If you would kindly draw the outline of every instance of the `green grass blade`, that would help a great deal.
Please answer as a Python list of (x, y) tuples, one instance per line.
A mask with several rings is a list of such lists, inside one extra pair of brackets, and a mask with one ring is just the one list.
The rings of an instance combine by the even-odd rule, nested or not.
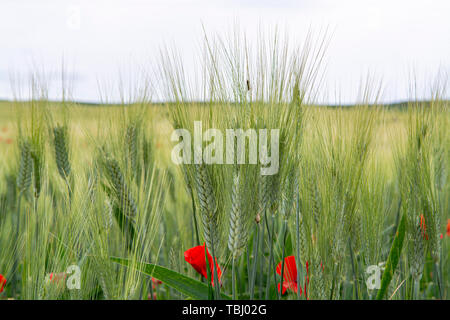
[(406, 230), (406, 217), (407, 216), (403, 215), (399, 224), (397, 232), (393, 242), (383, 275), (381, 282), (381, 287), (377, 294), (376, 299), (379, 300), (383, 299), (384, 295), (386, 294), (387, 290), (396, 268), (400, 257)]
[[(201, 282), (183, 275), (174, 271), (157, 265), (146, 263), (136, 263), (136, 269), (143, 273), (159, 280), (183, 294), (193, 299), (200, 300), (208, 300), (208, 286)], [(126, 259), (111, 257), (112, 261), (124, 266), (130, 266), (131, 262), (129, 259)], [(221, 299), (230, 300), (231, 298), (221, 292)]]

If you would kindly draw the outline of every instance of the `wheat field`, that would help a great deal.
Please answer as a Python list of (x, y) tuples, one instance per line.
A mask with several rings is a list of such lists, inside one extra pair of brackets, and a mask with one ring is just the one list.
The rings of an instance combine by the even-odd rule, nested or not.
[[(0, 299), (381, 299), (449, 299), (450, 214), (449, 165), (450, 146), (448, 101), (436, 89), (427, 101), (412, 100), (397, 107), (378, 103), (378, 88), (369, 82), (363, 85), (361, 100), (350, 106), (327, 106), (314, 104), (324, 46), (305, 45), (294, 51), (275, 40), (252, 51), (242, 44), (206, 40), (202, 67), (196, 80), (185, 77), (182, 63), (170, 49), (163, 54), (159, 66), (159, 93), (167, 102), (154, 103), (145, 98), (113, 105), (87, 105), (69, 100), (49, 101), (38, 87), (30, 100), (0, 102)], [(170, 138), (174, 129), (183, 128), (193, 133), (194, 121), (202, 121), (203, 128), (279, 129), (279, 171), (273, 175), (260, 175), (261, 164), (174, 164), (171, 155), (175, 142)]]

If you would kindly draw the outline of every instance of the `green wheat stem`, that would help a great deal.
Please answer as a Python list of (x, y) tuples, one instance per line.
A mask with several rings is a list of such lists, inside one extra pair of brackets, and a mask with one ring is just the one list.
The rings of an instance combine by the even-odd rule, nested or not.
[[(20, 208), (21, 206), (22, 193), (20, 190), (18, 196), (17, 200), (16, 219), (16, 239), (20, 239), (20, 234), (21, 214)], [(19, 261), (18, 252), (16, 252), (14, 258), (14, 262), (13, 271), (14, 269), (12, 284), (13, 282), (13, 298), (16, 294), (18, 285), (18, 273)]]
[(257, 223), (256, 228), (256, 241), (254, 244), (253, 257), (253, 261), (251, 277), (250, 294), (250, 300), (253, 300), (256, 280), (257, 269), (258, 253), (259, 249), (260, 233), (260, 223)]
[(212, 237), (211, 242), (212, 249), (211, 247), (213, 263), (213, 271), (214, 285), (214, 289), (215, 299), (217, 300), (221, 300), (220, 291), (220, 285), (218, 277), (218, 272), (216, 262), (215, 248), (214, 237)]
[(413, 286), (413, 300), (417, 300), (419, 299), (420, 285), (420, 279), (414, 279)]
[(281, 297), (283, 290), (284, 274), (285, 256), (285, 252), (287, 233), (287, 221), (286, 218), (283, 222), (282, 228), (282, 232), (281, 233), (283, 238), (282, 248), (281, 273), (280, 290), (277, 290), (279, 299), (281, 299)]
[(441, 272), (440, 271), (439, 264), (437, 261), (435, 264), (434, 262), (434, 267), (436, 275), (437, 280), (438, 290), (439, 296), (441, 300), (443, 299), (442, 284)]
[(297, 297), (300, 301), (301, 297), (301, 292), (300, 294), (301, 286), (301, 279), (303, 279), (303, 270), (301, 261), (300, 256), (300, 207), (298, 191), (295, 192), (297, 192), (296, 199), (296, 254), (297, 276)]
[(336, 281), (337, 266), (338, 265), (334, 264), (333, 269), (333, 273), (332, 286), (330, 292), (330, 298), (328, 299), (332, 300), (334, 295), (334, 291), (336, 286), (337, 279)]
[(348, 244), (348, 245), (350, 256), (352, 271), (353, 276), (354, 288), (355, 295), (357, 300), (359, 300), (358, 286), (357, 279), (356, 269), (355, 264), (355, 260), (353, 251), (351, 243), (351, 237), (349, 237)]
[(263, 290), (262, 292), (263, 284), (263, 261), (262, 257), (264, 257), (264, 247), (265, 229), (263, 225), (261, 228), (261, 232), (260, 247), (261, 245), (260, 252), (261, 257), (259, 260), (259, 272), (258, 274), (259, 278), (258, 285), (259, 289), (258, 294), (258, 299), (262, 299)]
[(190, 192), (192, 207), (193, 216), (194, 226), (196, 236), (197, 244), (200, 245), (200, 239), (199, 235), (197, 218), (195, 201), (194, 197), (193, 192)]
[(265, 299), (268, 300), (269, 298), (270, 287), (272, 270), (273, 249), (273, 229), (271, 233), (270, 228), (268, 222), (267, 214), (267, 210), (265, 210), (264, 214), (264, 218), (268, 235), (269, 237), (269, 258), (268, 271), (266, 283)]
[(237, 289), (236, 276), (236, 272), (235, 265), (236, 261), (235, 257), (233, 254), (232, 261), (232, 299), (235, 300), (236, 300), (237, 294)]
[[(212, 288), (211, 281), (212, 277), (209, 264), (207, 247), (205, 245), (205, 252), (204, 250), (205, 259), (207, 267), (206, 266), (207, 272), (207, 276), (208, 290), (208, 294), (209, 300), (214, 300), (215, 298), (215, 294)], [(214, 257), (212, 258), (214, 259)], [(214, 260), (213, 261), (214, 264)]]

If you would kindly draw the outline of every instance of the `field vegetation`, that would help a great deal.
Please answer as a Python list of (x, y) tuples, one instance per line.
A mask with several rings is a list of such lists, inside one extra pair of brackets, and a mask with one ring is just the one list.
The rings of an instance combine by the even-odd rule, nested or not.
[[(449, 289), (450, 214), (449, 165), (450, 146), (448, 102), (445, 98), (445, 85), (430, 85), (430, 98), (426, 103), (412, 99), (400, 108), (379, 104), (380, 88), (369, 80), (361, 84), (359, 101), (351, 106), (326, 106), (313, 103), (318, 96), (327, 41), (315, 42), (309, 38), (297, 49), (278, 36), (262, 36), (253, 47), (240, 35), (229, 38), (206, 37), (195, 76), (185, 71), (185, 65), (174, 49), (163, 49), (158, 63), (156, 84), (138, 84), (141, 89), (117, 104), (85, 105), (72, 101), (67, 93), (62, 101), (50, 102), (43, 83), (34, 80), (30, 99), (0, 102), (0, 298), (5, 299), (414, 299), (448, 299)], [(210, 128), (280, 129), (279, 170), (275, 175), (260, 175), (261, 164), (173, 164), (170, 153), (176, 143), (170, 140), (173, 129), (184, 128), (193, 132), (194, 121), (202, 121), (204, 131)]]

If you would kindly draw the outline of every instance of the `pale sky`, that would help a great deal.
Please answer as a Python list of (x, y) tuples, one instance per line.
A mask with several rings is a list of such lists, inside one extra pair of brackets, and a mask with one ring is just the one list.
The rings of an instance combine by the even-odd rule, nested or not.
[[(280, 26), (300, 44), (311, 26), (316, 32), (328, 28), (334, 32), (326, 56), (326, 72), (320, 98), (327, 102), (336, 102), (336, 95), (344, 103), (355, 102), (361, 80), (368, 73), (382, 80), (385, 89), (383, 101), (399, 101), (408, 99), (412, 70), (421, 89), (419, 94), (426, 97), (430, 85), (440, 69), (445, 79), (450, 73), (450, 0), (444, 0), (333, 0), (133, 0), (87, 0), (83, 1), (47, 0), (1, 0), (0, 8), (0, 100), (13, 98), (10, 82), (12, 73), (17, 78), (26, 77), (34, 70), (38, 70), (49, 79), (49, 98), (58, 99), (56, 80), (47, 74), (59, 69), (63, 57), (73, 84), (73, 98), (83, 101), (99, 101), (98, 81), (105, 88), (119, 80), (119, 70), (134, 70), (139, 66), (153, 66), (157, 60), (160, 47), (166, 43), (174, 45), (183, 56), (190, 57), (196, 54), (202, 39), (202, 23), (208, 32), (221, 34), (230, 31), (237, 21), (250, 40), (255, 39), (260, 25), (267, 29)], [(111, 92), (110, 99), (118, 99), (117, 92)], [(26, 92), (26, 85), (22, 83), (21, 88)]]

